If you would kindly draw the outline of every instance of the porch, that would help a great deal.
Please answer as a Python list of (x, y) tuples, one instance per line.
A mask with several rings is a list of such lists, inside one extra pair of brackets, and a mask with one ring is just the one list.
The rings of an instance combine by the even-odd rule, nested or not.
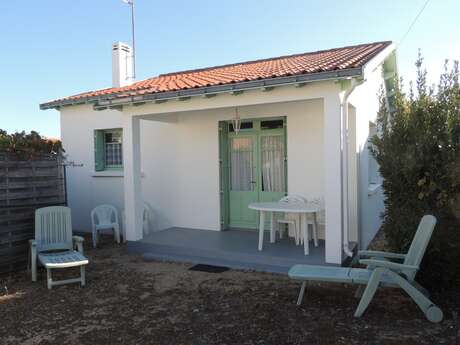
[(212, 231), (173, 227), (165, 230), (151, 233), (139, 241), (128, 241), (128, 250), (132, 253), (141, 254), (145, 260), (154, 260), (178, 262), (187, 262), (197, 264), (204, 264), (273, 273), (286, 273), (292, 265), (301, 263), (319, 265), (328, 265), (325, 260), (325, 242), (320, 239), (318, 247), (310, 246), (310, 255), (305, 256), (303, 252), (303, 246), (296, 246), (292, 238), (277, 239), (276, 243), (269, 243), (269, 233), (265, 231), (264, 246), (263, 251), (258, 251), (257, 247), (258, 241), (258, 235), (257, 231), (238, 229), (223, 231)]
[[(198, 257), (217, 266), (217, 259), (232, 261), (228, 266), (279, 272), (299, 262), (322, 265), (326, 263), (340, 265), (345, 257), (344, 242), (357, 242), (356, 180), (350, 180), (349, 197), (342, 197), (342, 184), (345, 179), (341, 166), (341, 89), (339, 83), (311, 84), (308, 89), (290, 88), (261, 92), (255, 90), (236, 95), (221, 95), (217, 97), (134, 107), (123, 115), (124, 205), (126, 216), (127, 240), (140, 242), (131, 246), (145, 249), (142, 254), (160, 255), (167, 260), (180, 257), (180, 261), (196, 262)], [(323, 200), (325, 220), (319, 227), (319, 238), (324, 241), (306, 258), (301, 248), (287, 242), (269, 245), (261, 252), (257, 252), (257, 232), (240, 233), (241, 239), (226, 228), (257, 228), (258, 213), (248, 209), (249, 203), (280, 200), (285, 194), (298, 194), (310, 200)], [(145, 238), (142, 229), (142, 202), (150, 203), (155, 213), (154, 230), (163, 230)], [(245, 126), (238, 134), (232, 131), (231, 122), (237, 112)], [(348, 220), (342, 218), (345, 211), (344, 199), (349, 199)], [(148, 249), (145, 245), (174, 247), (167, 251), (162, 248)], [(350, 157), (356, 158), (356, 147), (349, 145)], [(174, 234), (177, 229), (186, 229), (191, 232)], [(349, 234), (341, 224), (351, 225)], [(350, 131), (355, 130), (354, 121), (350, 121)], [(356, 161), (351, 161), (350, 167), (356, 166)], [(185, 252), (191, 257), (183, 258)], [(273, 267), (259, 269), (265, 265)]]

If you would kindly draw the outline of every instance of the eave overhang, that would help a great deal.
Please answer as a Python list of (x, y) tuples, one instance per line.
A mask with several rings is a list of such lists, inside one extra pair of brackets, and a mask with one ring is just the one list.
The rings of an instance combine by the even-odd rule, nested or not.
[(148, 102), (161, 103), (170, 100), (188, 99), (192, 97), (202, 96), (207, 97), (223, 93), (232, 93), (237, 94), (237, 92), (253, 90), (257, 89), (270, 90), (275, 87), (291, 85), (300, 86), (307, 83), (322, 81), (328, 81), (346, 79), (357, 77), (363, 77), (363, 67), (315, 73), (265, 79), (235, 83), (202, 87), (183, 90), (152, 93), (148, 93), (141, 95), (125, 95), (127, 91), (97, 96), (58, 100), (40, 104), (40, 110), (55, 109), (67, 106), (83, 104), (92, 104), (95, 110), (103, 110), (109, 108), (115, 108), (119, 109), (123, 106), (132, 105), (141, 105)]

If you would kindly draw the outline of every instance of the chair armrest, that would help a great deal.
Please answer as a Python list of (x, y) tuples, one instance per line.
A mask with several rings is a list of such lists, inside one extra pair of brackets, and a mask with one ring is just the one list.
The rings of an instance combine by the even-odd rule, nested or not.
[(396, 272), (407, 271), (418, 271), (419, 268), (417, 266), (409, 265), (402, 264), (384, 260), (370, 259), (362, 259), (364, 260), (359, 260), (359, 263), (365, 265), (375, 268), (381, 267), (382, 268), (387, 268), (391, 270)]
[(362, 250), (358, 252), (358, 257), (364, 257), (362, 256), (371, 257), (383, 258), (394, 259), (405, 259), (406, 255), (406, 254), (388, 252), (378, 251), (366, 250)]
[(82, 253), (83, 255), (83, 246), (84, 238), (80, 236), (74, 236), (76, 235), (72, 236), (73, 244), (74, 242), (74, 247), (76, 247), (78, 251)]

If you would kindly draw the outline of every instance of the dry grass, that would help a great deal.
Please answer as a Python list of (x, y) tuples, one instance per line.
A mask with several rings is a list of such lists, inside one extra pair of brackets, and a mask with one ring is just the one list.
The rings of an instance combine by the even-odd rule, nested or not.
[(106, 238), (101, 249), (89, 250), (88, 285), (84, 289), (74, 284), (47, 290), (44, 272), (39, 273), (39, 282), (32, 284), (26, 272), (20, 272), (9, 277), (1, 277), (3, 285), (8, 287), (8, 293), (0, 292), (0, 344), (165, 344), (169, 345), (190, 344), (444, 344), (455, 344), (453, 322), (450, 316), (441, 324), (430, 324), (410, 299), (397, 290), (380, 290), (364, 317), (356, 320), (352, 315), (357, 304), (352, 286), (319, 284), (310, 287), (302, 308), (294, 306), (299, 284), (279, 275), (234, 271), (217, 274), (189, 271), (189, 264), (144, 262), (138, 257), (125, 254), (124, 246), (114, 245)]

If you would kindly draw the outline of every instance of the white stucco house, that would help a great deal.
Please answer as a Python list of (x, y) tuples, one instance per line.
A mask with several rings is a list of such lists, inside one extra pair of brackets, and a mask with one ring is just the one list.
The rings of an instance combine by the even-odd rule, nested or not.
[[(90, 231), (90, 210), (97, 205), (109, 202), (125, 212), (127, 241), (143, 241), (142, 210), (144, 201), (154, 210), (150, 228), (156, 232), (176, 228), (216, 232), (257, 228), (258, 215), (247, 208), (248, 202), (278, 199), (288, 193), (324, 199), (325, 223), (319, 230), (320, 239), (324, 240), (324, 263), (341, 264), (350, 248), (367, 246), (380, 227), (383, 199), (377, 167), (368, 150), (368, 139), (375, 131), (375, 122), (379, 105), (378, 94), (381, 87), (390, 98), (394, 79), (397, 72), (395, 46), (390, 42), (373, 43), (160, 75), (141, 81), (133, 81), (131, 74), (131, 47), (120, 42), (113, 45), (113, 84), (111, 88), (79, 94), (41, 104), (40, 109), (56, 109), (60, 112), (61, 136), (68, 160), (67, 173), (68, 204), (72, 208), (74, 228), (81, 231)], [(236, 134), (231, 121), (237, 117), (241, 119), (241, 130)]]

